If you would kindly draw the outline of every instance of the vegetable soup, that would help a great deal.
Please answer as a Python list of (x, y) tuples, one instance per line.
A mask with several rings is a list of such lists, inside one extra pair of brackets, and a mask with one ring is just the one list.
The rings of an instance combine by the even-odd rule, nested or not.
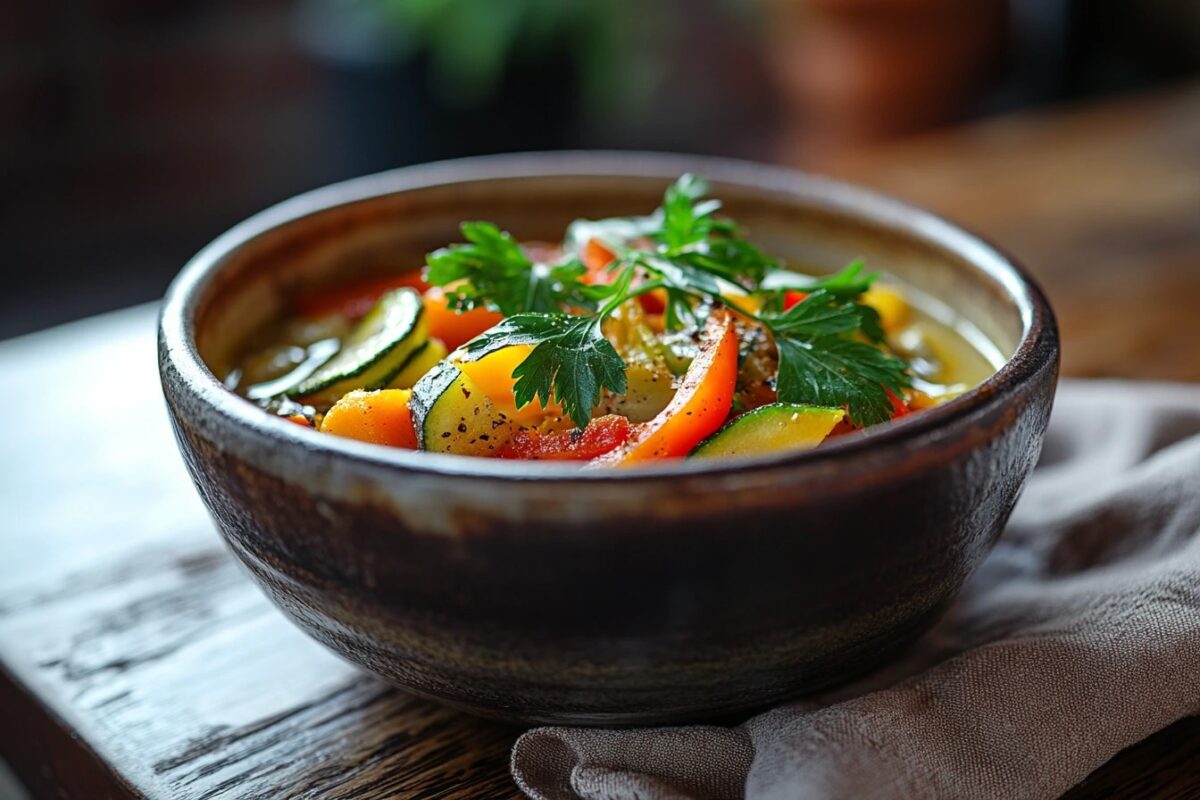
[(831, 275), (808, 274), (763, 252), (725, 215), (702, 179), (685, 174), (666, 190), (662, 205), (648, 216), (576, 221), (565, 230), (562, 243), (520, 242), (487, 221), (462, 223), (463, 242), (432, 252), (422, 272), (372, 278), (294, 297), (289, 316), (260, 332), (225, 379), (226, 385), (270, 412), (318, 432), (389, 446), (479, 457), (582, 462), (600, 468), (679, 458), (733, 458), (815, 448), (824, 441), (930, 408), (970, 389), (996, 370), (1001, 359), (988, 341), (936, 301), (854, 263)]

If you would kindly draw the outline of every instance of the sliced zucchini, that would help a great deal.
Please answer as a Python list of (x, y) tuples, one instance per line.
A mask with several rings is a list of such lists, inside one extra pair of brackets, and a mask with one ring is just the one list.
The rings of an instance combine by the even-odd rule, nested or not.
[(307, 347), (304, 360), (286, 374), (278, 378), (251, 386), (244, 392), (248, 399), (257, 401), (266, 400), (284, 394), (308, 378), (337, 352), (340, 346), (337, 338), (327, 338), (315, 342)]
[(594, 412), (594, 416), (602, 416), (606, 414), (616, 414), (626, 417), (634, 424), (650, 421), (665, 409), (677, 392), (672, 374), (662, 363), (645, 360), (628, 363), (625, 371), (626, 379), (626, 390), (624, 394), (617, 395), (605, 392)]
[(757, 408), (728, 423), (694, 448), (689, 457), (745, 457), (792, 450), (812, 449), (822, 442), (845, 415), (844, 409), (777, 403)]
[(426, 344), (422, 345), (406, 365), (393, 377), (387, 382), (387, 388), (398, 389), (410, 389), (425, 374), (447, 356), (448, 352), (446, 347), (440, 339), (430, 338)]
[(475, 382), (450, 361), (442, 361), (414, 384), (409, 404), (420, 449), (433, 452), (478, 456), (495, 455), (511, 435), (511, 421)]
[(618, 308), (604, 323), (605, 335), (628, 364), (646, 361), (664, 365), (675, 377), (684, 374), (698, 351), (693, 336), (695, 332), (686, 330), (657, 332), (648, 325), (646, 314), (638, 303), (627, 303)]
[(286, 392), (290, 397), (303, 398), (309, 403), (317, 406), (330, 404), (348, 392), (357, 389), (371, 390), (383, 387), (391, 378), (399, 373), (427, 340), (427, 326), (420, 295), (408, 287), (386, 292), (349, 335), (338, 352), (306, 379)]
[(514, 370), (533, 352), (534, 344), (513, 344), (469, 354), (462, 348), (450, 355), (450, 360), (489, 397), (499, 413), (503, 414), (515, 424), (527, 426), (538, 425), (548, 417), (562, 417), (562, 411), (557, 402), (544, 407), (537, 399), (517, 409), (514, 391), (516, 380), (513, 376)]

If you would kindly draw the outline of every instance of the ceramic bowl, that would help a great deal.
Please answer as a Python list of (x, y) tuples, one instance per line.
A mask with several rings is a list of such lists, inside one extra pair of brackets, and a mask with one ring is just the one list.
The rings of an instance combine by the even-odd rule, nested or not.
[[(161, 317), (159, 356), (164, 391), (186, 465), (228, 545), (285, 615), (327, 647), (411, 692), (481, 715), (523, 722), (602, 724), (661, 723), (738, 715), (869, 671), (908, 644), (937, 618), (997, 537), (1039, 455), (1057, 377), (1059, 350), (1055, 321), (1042, 293), (1010, 259), (978, 238), (924, 211), (858, 188), (774, 167), (694, 157), (621, 153), (557, 153), (478, 158), (402, 169), (319, 189), (267, 210), (220, 237), (191, 260), (171, 287)], [(983, 385), (940, 407), (829, 443), (814, 451), (735, 462), (673, 462), (643, 469), (583, 472), (556, 464), (500, 462), (392, 449), (321, 435), (265, 413), (225, 389), (219, 379), (251, 332), (284, 310), (291, 293), (360, 274), (420, 266), (426, 251), (458, 239), (459, 220), (491, 219), (524, 239), (556, 239), (572, 219), (643, 213), (657, 206), (666, 183), (686, 170), (707, 175), (726, 208), (766, 250), (812, 268), (833, 269), (856, 257), (899, 277), (994, 346), (1005, 364)]]

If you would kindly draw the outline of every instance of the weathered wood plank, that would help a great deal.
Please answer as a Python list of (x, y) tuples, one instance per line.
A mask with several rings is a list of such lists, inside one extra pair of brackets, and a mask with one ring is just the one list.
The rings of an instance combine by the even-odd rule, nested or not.
[(1113, 798), (1157, 798), (1161, 800), (1194, 800), (1200, 796), (1200, 718), (1194, 717), (1180, 721), (1150, 738), (1125, 750), (1070, 791), (1062, 800), (1109, 800)]
[(21, 720), (22, 735), (5, 742), (18, 769), (41, 790), (68, 785), (77, 797), (126, 796), (187, 800), (235, 798), (354, 798), (516, 796), (505, 765), (516, 730), (471, 719), (396, 691), (330, 654), (283, 620), (224, 551), (181, 466), (165, 417), (153, 368), (153, 309), (140, 308), (0, 347), (0, 394), (27, 398), (69, 376), (77, 385), (92, 387), (86, 415), (78, 412), (78, 394), (44, 392), (35, 414), (0, 445), (0, 462), (22, 467), (5, 472), (0, 501), (9, 516), (0, 545), (0, 654), (10, 673), (0, 678), (2, 705)]
[(1195, 335), (1195, 309), (1200, 306), (1200, 83), (1179, 90), (1088, 107), (1017, 115), (881, 147), (821, 166), (832, 173), (890, 192), (931, 208), (986, 235), (1025, 263), (1046, 289), (1058, 315), (1064, 338), (1063, 371), (1075, 376), (1200, 380), (1200, 338)]

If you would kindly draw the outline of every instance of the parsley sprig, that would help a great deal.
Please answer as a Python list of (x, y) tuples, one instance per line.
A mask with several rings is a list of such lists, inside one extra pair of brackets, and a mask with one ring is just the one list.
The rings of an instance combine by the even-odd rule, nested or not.
[(783, 312), (766, 311), (757, 317), (771, 332), (780, 355), (776, 389), (780, 402), (847, 407), (851, 419), (858, 425), (870, 425), (890, 419), (893, 410), (888, 390), (898, 395), (910, 383), (905, 362), (878, 348), (884, 339), (878, 313), (871, 307), (858, 302), (861, 292), (854, 293), (841, 289), (855, 279), (861, 266), (852, 265), (814, 290), (802, 301)]
[(514, 369), (514, 393), (517, 406), (521, 407), (537, 399), (544, 407), (556, 398), (579, 429), (586, 427), (594, 407), (600, 401), (603, 388), (622, 395), (627, 387), (624, 361), (602, 332), (601, 323), (628, 296), (632, 273), (627, 271), (612, 287), (612, 297), (595, 315), (571, 315), (564, 313), (521, 313), (507, 318), (464, 346), (468, 356), (478, 356), (509, 345), (535, 345), (529, 356)]
[[(708, 184), (701, 178), (685, 174), (666, 190), (662, 206), (650, 216), (575, 223), (568, 232), (567, 258), (559, 265), (533, 264), (510, 235), (488, 222), (463, 223), (462, 230), (467, 243), (440, 249), (428, 257), (427, 280), (448, 288), (452, 304), (461, 311), (485, 305), (506, 315), (506, 320), (466, 345), (466, 354), (477, 356), (506, 345), (531, 344), (535, 347), (514, 372), (516, 405), (557, 400), (579, 429), (585, 427), (604, 390), (620, 394), (626, 390), (625, 362), (602, 332), (603, 321), (623, 303), (645, 292), (662, 289), (667, 295), (666, 324), (674, 330), (696, 321), (697, 310), (741, 292), (759, 293), (765, 301), (758, 312), (739, 307), (740, 312), (769, 329), (780, 355), (776, 389), (780, 402), (846, 407), (853, 422), (865, 426), (891, 418), (889, 391), (898, 394), (910, 383), (905, 362), (877, 346), (885, 341), (878, 314), (860, 300), (876, 277), (856, 262), (837, 274), (803, 285), (807, 298), (785, 310), (783, 288), (768, 288), (781, 265), (749, 242), (735, 222), (716, 215), (721, 203), (708, 197)], [(576, 255), (589, 238), (597, 238), (617, 256), (608, 268), (615, 278), (607, 284), (593, 285), (584, 282), (586, 269)]]
[(601, 333), (601, 317), (526, 313), (507, 318), (466, 346), (468, 355), (478, 355), (504, 346), (516, 344), (536, 344), (528, 356), (513, 371), (516, 406), (521, 407), (537, 399), (544, 406), (556, 398), (579, 429), (586, 427), (593, 408), (600, 400), (604, 388), (621, 395), (626, 389), (625, 363), (613, 346)]
[(588, 286), (581, 280), (588, 270), (576, 257), (556, 265), (534, 264), (511, 235), (489, 222), (462, 222), (460, 229), (467, 242), (439, 249), (427, 257), (426, 280), (437, 286), (454, 285), (447, 293), (454, 308), (462, 312), (484, 306), (508, 316), (524, 313), (557, 313), (567, 306), (585, 310), (595, 309), (596, 299), (605, 294), (603, 287)]

